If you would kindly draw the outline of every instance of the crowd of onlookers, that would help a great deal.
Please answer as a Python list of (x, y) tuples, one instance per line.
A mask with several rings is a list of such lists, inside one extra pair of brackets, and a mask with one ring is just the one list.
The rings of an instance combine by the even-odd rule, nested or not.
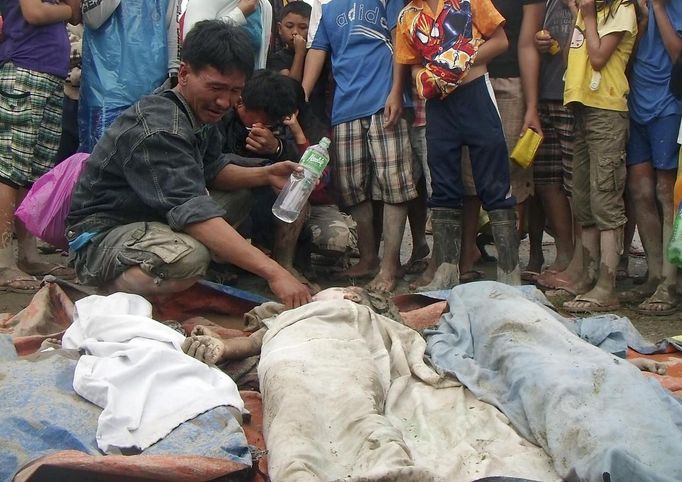
[[(575, 312), (608, 311), (630, 302), (647, 315), (669, 314), (677, 309), (677, 269), (665, 256), (677, 208), (673, 200), (682, 134), (682, 101), (674, 95), (673, 68), (682, 53), (682, 2), (675, 0), (341, 0), (318, 1), (246, 0), (101, 0), (8, 0), (0, 5), (4, 25), (0, 53), (0, 287), (28, 293), (39, 283), (33, 276), (50, 272), (67, 276), (70, 268), (50, 265), (38, 258), (35, 241), (13, 217), (15, 207), (36, 178), (73, 153), (98, 150), (107, 129), (144, 96), (180, 85), (180, 92), (197, 119), (200, 102), (185, 97), (192, 87), (183, 84), (188, 64), (214, 65), (210, 51), (186, 59), (182, 43), (203, 20), (220, 20), (238, 28), (255, 71), (240, 88), (234, 102), (213, 121), (220, 134), (220, 151), (235, 165), (251, 169), (298, 159), (306, 148), (328, 135), (332, 140), (332, 160), (301, 218), (290, 225), (276, 220), (269, 212), (276, 196), (268, 184), (251, 183), (247, 215), (231, 223), (311, 291), (317, 289), (306, 268), (311, 252), (335, 260), (342, 268), (332, 276), (340, 282), (366, 279), (370, 290), (390, 292), (405, 273), (420, 274), (409, 287), (414, 290), (440, 290), (483, 277), (475, 265), (487, 255), (482, 239), (491, 237), (496, 247), (498, 281), (517, 285), (524, 281), (575, 295), (563, 308)], [(637, 227), (647, 258), (647, 280), (628, 291), (616, 291), (616, 280), (627, 275), (627, 254)], [(511, 160), (509, 155), (530, 130), (542, 139), (529, 167)], [(555, 239), (556, 258), (546, 265), (541, 244), (545, 230)], [(529, 236), (531, 254), (527, 267), (519, 268), (519, 238)], [(413, 245), (409, 261), (401, 266), (400, 253), (408, 221)], [(220, 263), (210, 262), (211, 276), (229, 277)], [(75, 262), (80, 279), (101, 281)], [(18, 256), (13, 249), (13, 232), (18, 240)], [(433, 234), (432, 248), (427, 244), (426, 231)], [(348, 266), (351, 253), (358, 260)]]

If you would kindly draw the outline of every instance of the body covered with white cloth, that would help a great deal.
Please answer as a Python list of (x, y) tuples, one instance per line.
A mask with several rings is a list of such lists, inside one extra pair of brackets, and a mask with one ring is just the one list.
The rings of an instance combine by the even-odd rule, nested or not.
[(84, 351), (76, 367), (73, 384), (75, 392), (103, 409), (99, 419), (96, 437), (99, 448), (106, 453), (117, 453), (124, 449), (142, 450), (161, 439), (180, 424), (218, 406), (230, 406), (242, 413), (244, 406), (235, 383), (217, 368), (208, 366), (184, 354), (181, 349), (185, 336), (151, 318), (152, 305), (140, 296), (120, 293), (107, 296), (89, 296), (76, 302), (73, 324), (67, 329), (62, 342), (64, 348)]

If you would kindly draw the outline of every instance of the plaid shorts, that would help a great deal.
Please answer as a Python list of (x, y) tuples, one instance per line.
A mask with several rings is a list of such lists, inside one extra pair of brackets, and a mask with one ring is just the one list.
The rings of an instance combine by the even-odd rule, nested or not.
[(0, 177), (11, 184), (22, 187), (28, 187), (39, 177), (54, 166), (56, 153), (60, 143), (63, 102), (63, 80), (55, 76), (17, 67), (11, 61), (0, 66), (0, 146)]
[(334, 154), (333, 175), (341, 206), (354, 206), (369, 199), (381, 201), (391, 204), (398, 204), (417, 198), (416, 183), (413, 173), (413, 159), (408, 132), (407, 122), (403, 119), (391, 129), (384, 128), (384, 116), (381, 112), (370, 116), (333, 126)]
[(539, 105), (539, 114), (544, 135), (544, 139), (538, 150), (533, 167), (534, 179), (536, 184), (563, 184), (566, 191), (570, 196), (572, 188), (573, 147), (575, 122), (572, 112), (559, 101), (541, 101)]

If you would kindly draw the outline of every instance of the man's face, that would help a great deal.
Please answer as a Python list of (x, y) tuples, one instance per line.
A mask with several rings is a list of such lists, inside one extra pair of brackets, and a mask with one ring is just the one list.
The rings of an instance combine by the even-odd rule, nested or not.
[(226, 73), (222, 73), (213, 67), (208, 66), (198, 71), (193, 69), (191, 65), (182, 62), (178, 74), (178, 90), (188, 103), (197, 119), (203, 123), (217, 123), (229, 109), (237, 104), (246, 80), (246, 75), (242, 72), (236, 70)]
[(307, 39), (309, 24), (309, 19), (298, 14), (292, 13), (288, 13), (279, 24), (279, 31), (280, 39), (291, 48), (293, 48), (293, 38), (295, 34), (305, 39)]

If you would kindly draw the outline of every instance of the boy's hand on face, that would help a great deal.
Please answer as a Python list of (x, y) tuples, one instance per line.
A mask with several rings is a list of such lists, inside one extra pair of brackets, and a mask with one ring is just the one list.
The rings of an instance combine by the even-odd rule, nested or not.
[(246, 149), (256, 154), (269, 156), (277, 153), (280, 144), (278, 139), (271, 130), (259, 123), (255, 123), (251, 128), (248, 136), (246, 139)]
[(307, 40), (300, 35), (296, 33), (295, 32), (292, 36), (292, 41), (295, 54), (296, 53), (301, 53), (305, 54), (306, 50), (306, 46)]

